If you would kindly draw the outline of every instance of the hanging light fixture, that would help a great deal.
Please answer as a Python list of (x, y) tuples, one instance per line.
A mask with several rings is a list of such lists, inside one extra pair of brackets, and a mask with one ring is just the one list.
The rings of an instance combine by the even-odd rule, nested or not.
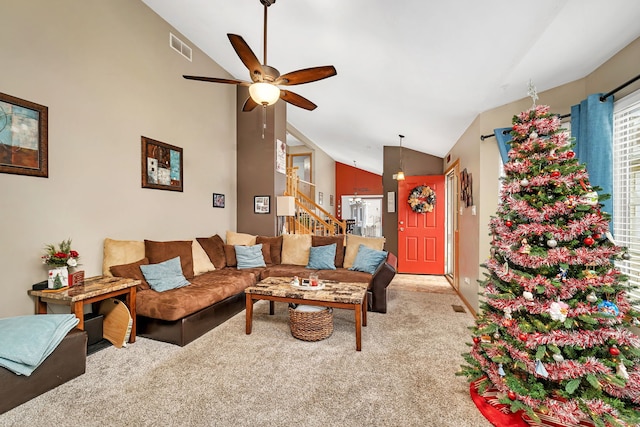
[(355, 171), (354, 180), (354, 197), (350, 198), (348, 203), (352, 206), (356, 205), (358, 206), (363, 204), (363, 202), (361, 198), (357, 196), (357, 169), (356, 162), (354, 159), (354, 173)]
[(403, 167), (402, 146), (402, 141), (404, 137), (404, 135), (399, 134), (400, 140), (399, 161), (400, 168), (396, 175), (396, 180), (401, 181), (401, 180), (405, 180), (405, 175), (403, 171)]

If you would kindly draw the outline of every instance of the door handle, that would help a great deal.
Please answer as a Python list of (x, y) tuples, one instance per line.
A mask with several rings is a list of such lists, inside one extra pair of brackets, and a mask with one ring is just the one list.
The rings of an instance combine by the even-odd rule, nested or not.
[(404, 231), (404, 227), (400, 227), (399, 230), (400, 231)]

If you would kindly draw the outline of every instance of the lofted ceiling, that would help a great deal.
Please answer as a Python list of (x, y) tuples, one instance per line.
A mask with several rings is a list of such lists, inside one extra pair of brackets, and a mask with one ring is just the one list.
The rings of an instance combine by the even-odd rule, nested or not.
[[(460, 0), (438, 1), (412, 0), (279, 0), (268, 9), (268, 63), (283, 73), (314, 66), (334, 65), (338, 73), (336, 77), (289, 88), (319, 105), (313, 112), (288, 105), (287, 121), (337, 161), (348, 164), (356, 160), (359, 168), (382, 174), (383, 146), (400, 144), (398, 134), (405, 135), (402, 146), (441, 157), (447, 153), (478, 114), (486, 110), (526, 97), (528, 83), (531, 78), (539, 92), (576, 80), (587, 75), (640, 35), (640, 0), (539, 0), (535, 1), (493, 0)], [(225, 34), (241, 34), (262, 62), (263, 7), (259, 0), (142, 0), (153, 10), (237, 79), (249, 80), (249, 73), (235, 53)]]

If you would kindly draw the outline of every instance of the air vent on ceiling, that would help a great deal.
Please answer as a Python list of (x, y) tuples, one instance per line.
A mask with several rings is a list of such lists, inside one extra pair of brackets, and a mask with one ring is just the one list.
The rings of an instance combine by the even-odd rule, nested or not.
[(192, 49), (188, 45), (183, 42), (177, 37), (174, 34), (170, 33), (170, 46), (179, 53), (183, 56), (190, 61), (192, 61)]

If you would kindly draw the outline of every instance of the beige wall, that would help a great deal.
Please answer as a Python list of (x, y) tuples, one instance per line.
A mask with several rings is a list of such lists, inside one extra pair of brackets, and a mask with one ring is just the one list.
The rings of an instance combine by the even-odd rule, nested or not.
[[(473, 176), (473, 192), (478, 216), (472, 216), (469, 208), (463, 210), (463, 214), (459, 217), (460, 241), (460, 292), (474, 309), (478, 309), (478, 293), (481, 289), (476, 281), (483, 278), (483, 269), (479, 266), (489, 258), (490, 240), (488, 224), (491, 216), (497, 212), (498, 198), (499, 155), (495, 138), (480, 141), (480, 135), (492, 134), (494, 128), (510, 126), (512, 117), (531, 106), (531, 98), (524, 98), (520, 100), (479, 114), (450, 152), (451, 159), (447, 164), (445, 155), (445, 169), (459, 159), (461, 172), (465, 167)], [(570, 108), (592, 93), (606, 93), (637, 75), (640, 55), (640, 39), (637, 39), (585, 78), (540, 93), (538, 103), (550, 106), (552, 111), (561, 114), (570, 113)], [(614, 96), (618, 99), (638, 89), (638, 83), (620, 91)], [(526, 93), (526, 82), (523, 82), (523, 93)], [(470, 278), (467, 285), (464, 281), (465, 277)]]
[[(0, 173), (0, 263), (1, 279), (0, 317), (33, 313), (33, 301), (26, 293), (32, 284), (46, 279), (46, 270), (39, 258), (46, 243), (57, 243), (71, 236), (74, 248), (80, 252), (82, 267), (88, 276), (101, 274), (102, 243), (104, 238), (169, 240), (207, 236), (236, 228), (236, 144), (236, 87), (187, 81), (180, 75), (189, 74), (225, 77), (223, 70), (194, 47), (193, 62), (189, 62), (169, 47), (170, 26), (138, 0), (58, 0), (13, 2), (0, 13), (0, 92), (49, 106), (49, 179)], [(182, 147), (184, 151), (184, 193), (141, 188), (141, 135)], [(226, 209), (212, 209), (213, 192), (226, 194)]]

